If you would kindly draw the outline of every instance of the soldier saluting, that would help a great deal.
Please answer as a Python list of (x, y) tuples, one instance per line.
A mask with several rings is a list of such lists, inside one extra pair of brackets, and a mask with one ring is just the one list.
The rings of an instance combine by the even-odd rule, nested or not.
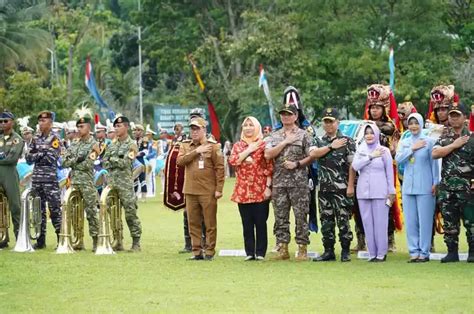
[[(86, 107), (76, 111), (76, 114), (81, 117), (76, 121), (76, 127), (78, 130), (79, 137), (72, 141), (63, 158), (62, 167), (71, 168), (71, 175), (72, 187), (80, 191), (84, 200), (86, 216), (89, 223), (89, 233), (93, 240), (93, 252), (95, 252), (97, 246), (98, 226), (97, 207), (98, 195), (93, 183), (93, 171), (94, 163), (100, 153), (99, 143), (90, 135), (91, 127), (91, 113)], [(84, 246), (79, 247), (74, 247), (75, 250), (83, 250)]]
[(49, 111), (43, 111), (38, 114), (39, 133), (35, 135), (32, 141), (29, 145), (26, 157), (28, 164), (34, 164), (34, 168), (32, 176), (32, 189), (41, 197), (41, 210), (42, 214), (41, 231), (36, 244), (34, 246), (35, 249), (42, 249), (46, 247), (46, 201), (50, 212), (50, 217), (58, 239), (61, 225), (60, 192), (57, 176), (58, 161), (61, 151), (61, 143), (59, 137), (51, 130), (53, 122), (53, 113)]
[[(16, 165), (22, 153), (24, 142), (21, 137), (17, 133), (13, 131), (14, 120), (14, 116), (11, 112), (5, 111), (0, 114), (0, 186), (2, 186), (5, 191), (8, 201), (13, 223), (15, 237), (17, 237), (20, 220), (20, 200), (19, 181), (18, 174), (16, 170)], [(8, 235), (4, 242), (0, 243), (0, 248), (6, 248), (9, 240)]]
[[(120, 116), (115, 119), (113, 123), (116, 133), (116, 137), (106, 150), (103, 162), (105, 169), (109, 171), (108, 181), (111, 187), (117, 190), (121, 202), (125, 212), (125, 217), (133, 242), (130, 252), (137, 252), (141, 250), (140, 241), (142, 230), (140, 221), (137, 215), (137, 200), (134, 189), (132, 174), (132, 164), (138, 153), (138, 148), (135, 142), (129, 137), (128, 132), (130, 122), (128, 118), (124, 116)], [(123, 250), (123, 247), (114, 247), (113, 249), (117, 251)]]

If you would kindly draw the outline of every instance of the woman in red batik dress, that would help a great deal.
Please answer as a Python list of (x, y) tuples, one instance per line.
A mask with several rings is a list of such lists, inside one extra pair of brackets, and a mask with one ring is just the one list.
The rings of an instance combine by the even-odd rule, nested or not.
[(242, 125), (241, 140), (234, 144), (232, 150), (229, 160), (229, 164), (235, 167), (236, 175), (237, 178), (231, 200), (237, 203), (242, 220), (244, 241), (246, 254), (245, 261), (256, 260), (264, 260), (268, 244), (267, 233), (267, 221), (269, 213), (269, 200), (271, 196), (271, 189), (273, 165), (273, 161), (267, 161), (264, 157), (265, 144), (263, 140), (262, 130), (259, 121), (255, 118), (250, 116), (244, 119)]

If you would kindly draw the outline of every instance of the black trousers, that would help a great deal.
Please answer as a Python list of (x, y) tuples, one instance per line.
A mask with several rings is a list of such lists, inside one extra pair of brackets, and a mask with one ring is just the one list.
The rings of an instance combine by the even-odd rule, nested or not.
[(258, 203), (238, 204), (238, 206), (242, 221), (245, 250), (247, 256), (260, 256), (264, 257), (266, 254), (268, 244), (267, 229), (267, 221), (269, 214), (269, 200)]

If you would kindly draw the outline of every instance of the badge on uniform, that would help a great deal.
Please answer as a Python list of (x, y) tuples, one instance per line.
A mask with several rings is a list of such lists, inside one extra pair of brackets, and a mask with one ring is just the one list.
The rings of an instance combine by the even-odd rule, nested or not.
[(96, 160), (97, 156), (96, 152), (94, 151), (90, 153), (89, 158), (92, 160)]
[(198, 163), (198, 169), (204, 169), (204, 163), (203, 156), (201, 155), (199, 160)]
[(12, 142), (13, 142), (13, 145), (17, 145), (19, 143), (19, 139), (15, 138)]
[(59, 148), (60, 144), (58, 139), (56, 139), (58, 138), (54, 139), (51, 145), (52, 147), (56, 149)]
[(133, 160), (134, 158), (135, 160), (135, 154), (133, 150), (132, 150), (130, 151), (129, 151), (128, 155), (129, 159)]

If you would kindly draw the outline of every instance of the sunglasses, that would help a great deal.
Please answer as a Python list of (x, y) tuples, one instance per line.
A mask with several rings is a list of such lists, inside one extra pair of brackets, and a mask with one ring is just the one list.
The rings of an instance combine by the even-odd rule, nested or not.
[(0, 123), (4, 123), (5, 124), (9, 122), (11, 120), (7, 119), (2, 119), (1, 121), (0, 119)]

